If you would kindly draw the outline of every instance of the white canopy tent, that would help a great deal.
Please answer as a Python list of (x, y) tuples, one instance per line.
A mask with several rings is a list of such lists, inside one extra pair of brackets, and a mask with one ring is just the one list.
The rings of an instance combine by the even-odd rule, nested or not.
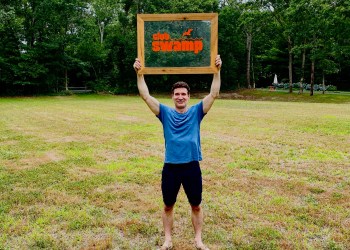
[(277, 75), (275, 73), (273, 84), (278, 84)]

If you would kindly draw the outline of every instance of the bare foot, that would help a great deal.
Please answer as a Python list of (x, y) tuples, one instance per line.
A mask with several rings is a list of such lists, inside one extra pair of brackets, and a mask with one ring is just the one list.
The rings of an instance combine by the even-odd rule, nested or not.
[(209, 250), (209, 248), (201, 242), (200, 243), (196, 243), (196, 249), (199, 250)]
[(161, 250), (169, 250), (173, 249), (173, 245), (172, 242), (164, 242), (164, 243), (160, 249)]

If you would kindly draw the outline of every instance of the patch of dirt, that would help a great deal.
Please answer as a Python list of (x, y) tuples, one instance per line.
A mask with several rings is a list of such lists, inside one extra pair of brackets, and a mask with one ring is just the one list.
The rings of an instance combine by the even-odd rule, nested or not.
[(66, 158), (61, 155), (60, 156), (57, 152), (51, 151), (49, 151), (44, 154), (40, 156), (34, 155), (30, 157), (26, 158), (22, 158), (17, 161), (7, 161), (6, 165), (9, 166), (14, 169), (28, 169), (52, 162), (57, 162), (61, 161), (65, 159)]
[(135, 116), (122, 115), (118, 115), (117, 118), (117, 119), (121, 121), (132, 122), (136, 122), (141, 121), (141, 119)]

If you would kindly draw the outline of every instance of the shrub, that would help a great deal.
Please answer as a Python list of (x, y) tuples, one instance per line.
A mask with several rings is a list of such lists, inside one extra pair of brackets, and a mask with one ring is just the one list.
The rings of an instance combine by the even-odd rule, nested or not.
[(333, 85), (327, 85), (326, 88), (326, 90), (331, 91), (337, 91), (337, 87)]

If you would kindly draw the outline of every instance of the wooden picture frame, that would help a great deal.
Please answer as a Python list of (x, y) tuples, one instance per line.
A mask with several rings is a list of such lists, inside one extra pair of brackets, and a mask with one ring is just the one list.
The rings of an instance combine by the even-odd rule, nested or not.
[(208, 74), (217, 73), (218, 69), (215, 65), (215, 59), (218, 52), (218, 13), (183, 13), (181, 14), (137, 14), (137, 33), (138, 57), (142, 63), (142, 67), (139, 71), (139, 74)]

